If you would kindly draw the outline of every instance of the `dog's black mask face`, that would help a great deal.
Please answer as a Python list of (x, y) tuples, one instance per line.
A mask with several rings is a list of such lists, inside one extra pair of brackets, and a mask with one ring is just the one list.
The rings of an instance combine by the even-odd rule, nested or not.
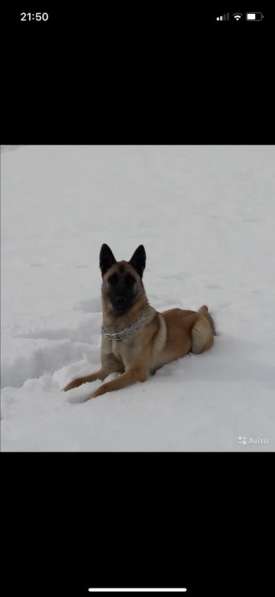
[(123, 261), (117, 262), (110, 248), (106, 245), (102, 245), (100, 253), (100, 266), (103, 278), (103, 294), (111, 303), (113, 311), (116, 315), (121, 315), (127, 312), (135, 302), (142, 289), (143, 291), (142, 276), (145, 267), (146, 257), (144, 246), (140, 245), (133, 255), (129, 262)]
[(114, 272), (109, 274), (107, 281), (109, 289), (109, 298), (112, 304), (113, 310), (121, 314), (126, 312), (133, 304), (135, 300), (136, 294), (136, 282), (135, 278), (127, 269), (123, 264), (119, 264), (115, 269)]

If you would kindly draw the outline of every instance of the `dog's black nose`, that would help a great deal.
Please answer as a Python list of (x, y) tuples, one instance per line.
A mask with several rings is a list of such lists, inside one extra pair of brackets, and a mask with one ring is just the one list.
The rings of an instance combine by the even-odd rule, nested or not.
[(125, 296), (117, 296), (113, 301), (113, 305), (116, 311), (117, 310), (118, 312), (122, 312), (126, 309), (127, 305), (127, 301)]
[(116, 297), (115, 301), (118, 306), (123, 305), (125, 304), (126, 300), (127, 299), (123, 296), (119, 296), (117, 297)]

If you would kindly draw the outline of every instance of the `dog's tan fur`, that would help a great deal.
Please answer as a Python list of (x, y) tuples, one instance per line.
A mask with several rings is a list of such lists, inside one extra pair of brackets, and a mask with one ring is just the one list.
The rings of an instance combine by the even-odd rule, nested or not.
[[(84, 383), (99, 379), (103, 381), (111, 373), (120, 373), (118, 377), (103, 384), (88, 397), (93, 398), (108, 392), (120, 389), (136, 382), (144, 382), (162, 366), (184, 356), (190, 352), (198, 354), (210, 349), (213, 344), (215, 331), (213, 320), (205, 304), (198, 311), (186, 310), (175, 308), (162, 312), (152, 309), (152, 319), (132, 335), (121, 340), (116, 340), (103, 335), (101, 349), (101, 368), (90, 375), (74, 379), (64, 389), (65, 391), (79, 386)], [(115, 263), (103, 276), (102, 294), (103, 316), (103, 325), (112, 326), (114, 330), (120, 331), (136, 321), (148, 303), (142, 280), (129, 262), (124, 261)], [(113, 315), (111, 303), (108, 298), (108, 277), (122, 265), (131, 272), (136, 281), (136, 300), (127, 313), (118, 317)]]

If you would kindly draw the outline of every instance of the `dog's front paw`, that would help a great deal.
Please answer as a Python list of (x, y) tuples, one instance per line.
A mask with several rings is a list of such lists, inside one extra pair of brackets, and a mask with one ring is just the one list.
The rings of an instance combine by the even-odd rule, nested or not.
[(102, 391), (102, 387), (104, 386), (99, 386), (94, 392), (87, 397), (87, 400), (93, 399), (105, 393), (105, 392), (104, 388)]
[(71, 389), (75, 388), (79, 386), (83, 383), (82, 378), (78, 378), (74, 379), (63, 388), (63, 391), (67, 391)]

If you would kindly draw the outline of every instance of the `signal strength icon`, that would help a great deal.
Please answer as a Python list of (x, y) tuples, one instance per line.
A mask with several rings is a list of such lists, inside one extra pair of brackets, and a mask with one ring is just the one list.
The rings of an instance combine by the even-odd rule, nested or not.
[(242, 19), (242, 14), (240, 13), (234, 13), (233, 15), (233, 19), (238, 22), (239, 21)]
[(230, 16), (229, 13), (225, 13), (227, 14), (221, 15), (216, 17), (216, 21), (229, 21)]

